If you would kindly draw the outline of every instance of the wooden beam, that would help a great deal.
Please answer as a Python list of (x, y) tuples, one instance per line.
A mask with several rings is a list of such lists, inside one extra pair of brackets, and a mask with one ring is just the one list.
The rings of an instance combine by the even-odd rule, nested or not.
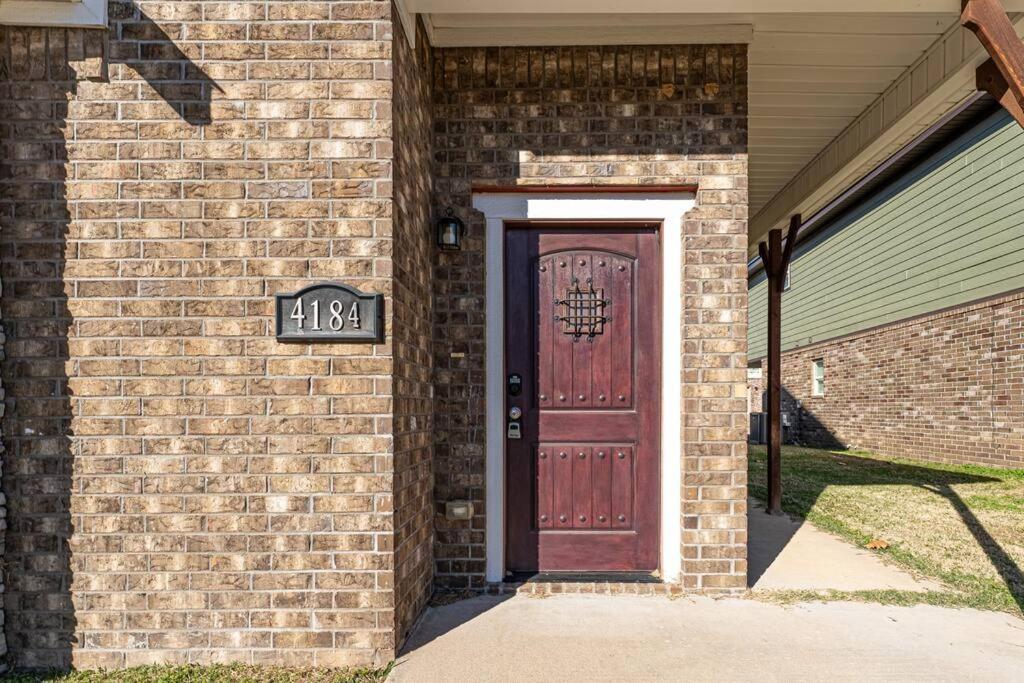
[(1024, 46), (999, 0), (962, 0), (961, 24), (975, 34), (991, 58), (976, 70), (977, 89), (987, 92), (995, 99), (1024, 127)]
[(781, 297), (792, 256), (802, 222), (801, 216), (797, 214), (791, 217), (790, 226), (783, 248), (781, 228), (769, 231), (768, 241), (759, 243), (758, 248), (766, 273), (768, 285), (768, 426), (767, 485), (768, 495), (767, 512), (771, 514), (782, 514), (781, 500), (782, 496), (781, 457), (782, 434), (781, 415)]
[(1024, 128), (1024, 109), (1016, 96), (1012, 91), (993, 60), (990, 59), (978, 68), (976, 75), (976, 86), (979, 91), (987, 92), (991, 96)]
[(767, 460), (767, 489), (768, 493), (767, 510), (770, 514), (781, 514), (781, 446), (782, 442), (781, 427), (781, 296), (782, 290), (777, 275), (778, 263), (781, 258), (782, 231), (774, 228), (769, 234), (768, 249), (770, 261), (772, 265), (768, 281), (768, 319), (767, 323), (768, 335), (768, 437)]

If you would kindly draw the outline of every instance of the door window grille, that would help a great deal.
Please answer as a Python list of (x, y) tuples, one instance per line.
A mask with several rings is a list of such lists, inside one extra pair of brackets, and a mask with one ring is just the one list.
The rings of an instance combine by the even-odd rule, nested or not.
[(581, 289), (579, 279), (573, 278), (572, 287), (567, 290), (564, 299), (555, 300), (556, 312), (555, 319), (563, 323), (563, 333), (573, 336), (574, 342), (586, 336), (587, 341), (592, 342), (595, 336), (603, 334), (605, 323), (611, 319), (606, 314), (606, 309), (612, 302), (608, 299), (604, 299), (604, 289), (594, 289), (591, 277), (586, 281), (586, 289)]

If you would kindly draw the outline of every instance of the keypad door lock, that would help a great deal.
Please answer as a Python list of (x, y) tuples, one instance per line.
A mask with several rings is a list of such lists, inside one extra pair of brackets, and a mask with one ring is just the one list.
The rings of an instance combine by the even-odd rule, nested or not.
[(517, 373), (513, 373), (508, 376), (507, 381), (507, 391), (510, 396), (518, 396), (521, 394), (523, 381), (521, 375)]

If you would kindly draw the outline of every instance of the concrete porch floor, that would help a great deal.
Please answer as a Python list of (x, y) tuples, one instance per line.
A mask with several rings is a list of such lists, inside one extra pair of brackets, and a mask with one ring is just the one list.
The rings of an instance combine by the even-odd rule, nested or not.
[(940, 584), (913, 576), (899, 568), (886, 563), (870, 550), (859, 548), (838, 537), (820, 530), (808, 522), (781, 516), (768, 515), (762, 505), (753, 499), (748, 502), (748, 583), (754, 591), (779, 590), (826, 590), (849, 591), (878, 590), (927, 591), (941, 588)]
[(392, 681), (432, 682), (507, 681), (802, 680), (853, 680), (880, 679), (1020, 681), (1024, 665), (1024, 622), (1005, 614), (920, 606), (907, 608), (848, 603), (811, 604), (788, 607), (742, 599), (682, 598), (562, 594), (544, 598), (521, 595), (507, 598), (484, 596), (429, 610), (416, 630), (392, 674)]
[[(880, 678), (955, 680), (1021, 680), (1024, 669), (1024, 621), (1004, 614), (923, 606), (901, 607), (846, 603), (814, 603), (788, 607), (739, 598), (684, 597), (562, 594), (549, 596), (479, 597), (428, 610), (413, 632), (392, 675), (392, 681), (467, 681), (780, 680), (794, 678), (857, 680)], [(939, 586), (886, 564), (873, 554), (800, 521), (768, 515), (751, 500), (749, 564), (753, 592), (789, 589), (869, 590), (873, 589), (928, 590)]]

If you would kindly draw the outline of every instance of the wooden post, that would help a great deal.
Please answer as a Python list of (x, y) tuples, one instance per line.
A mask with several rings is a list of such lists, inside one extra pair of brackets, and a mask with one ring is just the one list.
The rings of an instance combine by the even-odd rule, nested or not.
[(781, 500), (782, 496), (781, 457), (782, 433), (781, 412), (781, 298), (793, 250), (802, 221), (798, 213), (792, 217), (784, 249), (782, 242), (782, 230), (774, 229), (769, 232), (768, 243), (759, 243), (759, 253), (766, 272), (768, 285), (768, 430), (767, 481), (768, 496), (767, 509), (768, 514), (782, 514)]
[(975, 34), (991, 57), (976, 70), (976, 86), (979, 90), (987, 92), (994, 98), (1024, 127), (1024, 45), (1018, 36), (999, 0), (962, 0), (961, 24)]
[[(768, 511), (772, 514), (781, 514), (781, 320), (781, 297), (783, 286), (778, 282), (778, 278), (773, 274), (768, 281), (768, 416), (769, 430), (767, 466), (768, 490)], [(782, 231), (774, 228), (769, 235), (769, 252), (776, 255), (780, 254), (782, 243)]]

